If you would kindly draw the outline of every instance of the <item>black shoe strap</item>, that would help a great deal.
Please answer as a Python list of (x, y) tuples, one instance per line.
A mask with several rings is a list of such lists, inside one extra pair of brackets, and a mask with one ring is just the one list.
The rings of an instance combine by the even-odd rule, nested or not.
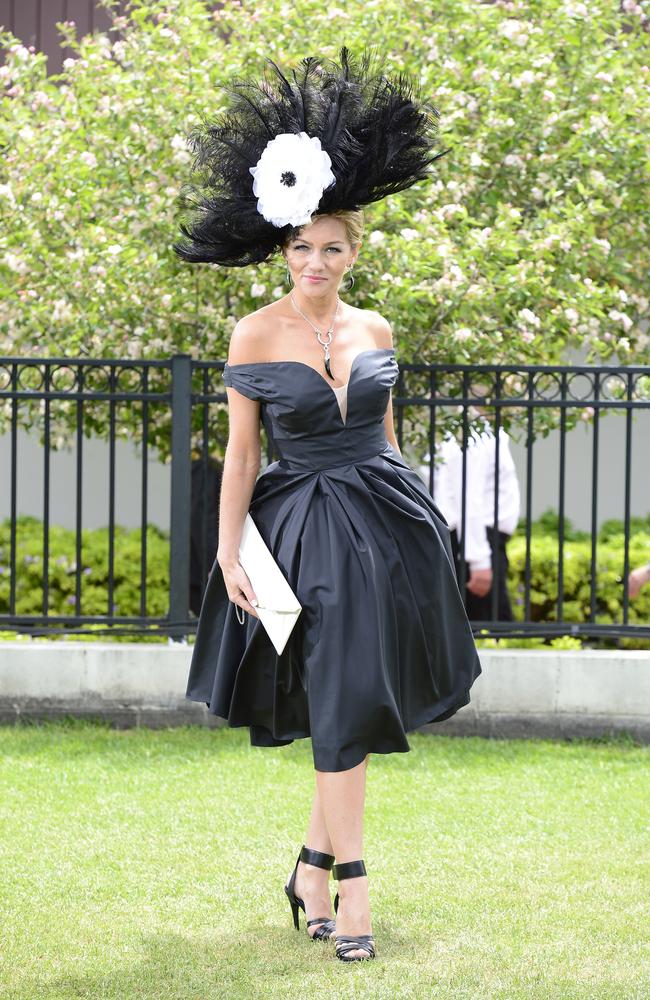
[(364, 876), (367, 874), (363, 859), (340, 864), (333, 865), (333, 878), (338, 881), (346, 879)]
[(334, 856), (326, 853), (311, 849), (303, 845), (300, 854), (300, 861), (306, 864), (327, 870), (331, 870), (334, 863)]

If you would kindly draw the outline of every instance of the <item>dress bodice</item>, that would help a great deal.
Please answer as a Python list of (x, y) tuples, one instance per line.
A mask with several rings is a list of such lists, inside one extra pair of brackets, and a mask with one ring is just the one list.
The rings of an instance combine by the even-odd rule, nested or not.
[[(261, 403), (261, 418), (282, 463), (304, 470), (316, 470), (361, 461), (381, 451), (387, 444), (384, 425), (384, 418), (392, 387), (399, 374), (393, 348), (371, 348), (360, 352), (354, 357), (351, 368), (345, 394), (336, 392), (323, 375), (310, 365), (297, 361), (276, 361), (225, 365), (223, 376), (224, 384)], [(341, 410), (339, 395), (344, 395), (343, 403), (347, 403), (347, 412)]]

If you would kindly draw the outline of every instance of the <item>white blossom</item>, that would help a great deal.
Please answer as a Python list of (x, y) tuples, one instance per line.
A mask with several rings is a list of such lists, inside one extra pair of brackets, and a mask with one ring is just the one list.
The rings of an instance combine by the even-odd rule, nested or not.
[(266, 290), (266, 285), (259, 283), (252, 283), (250, 293), (252, 298), (260, 298), (265, 294)]
[(523, 325), (530, 325), (538, 329), (541, 324), (539, 317), (534, 312), (527, 308), (520, 310), (518, 315), (519, 319)]
[(500, 34), (511, 40), (514, 40), (523, 35), (527, 35), (526, 30), (526, 26), (522, 21), (512, 18), (508, 18), (499, 25), (498, 30)]
[(474, 230), (472, 235), (476, 243), (480, 246), (485, 247), (492, 232), (492, 227), (485, 227), (480, 230)]
[(13, 272), (22, 275), (26, 274), (29, 270), (28, 263), (15, 253), (6, 252), (3, 259), (6, 266)]
[(583, 3), (577, 3), (566, 6), (565, 11), (566, 15), (577, 19), (586, 18), (589, 16), (589, 8)]
[(409, 241), (417, 238), (419, 234), (416, 229), (408, 228), (404, 228), (400, 230), (400, 235), (405, 239)]
[(440, 208), (436, 210), (435, 215), (442, 221), (447, 221), (457, 215), (461, 215), (465, 213), (465, 210), (463, 206), (455, 203), (450, 203), (440, 207)]
[(122, 252), (123, 248), (120, 244), (110, 244), (106, 249), (106, 253), (115, 256)]
[(526, 70), (518, 76), (513, 78), (512, 83), (518, 89), (532, 85), (536, 79), (535, 73), (530, 70)]
[(72, 318), (73, 313), (69, 302), (64, 298), (54, 300), (51, 317), (54, 322), (64, 322)]
[(455, 329), (453, 335), (455, 340), (462, 342), (469, 340), (473, 337), (473, 333), (471, 329), (466, 327)]
[(369, 236), (369, 243), (372, 245), (376, 245), (385, 242), (385, 233), (380, 230), (373, 230)]

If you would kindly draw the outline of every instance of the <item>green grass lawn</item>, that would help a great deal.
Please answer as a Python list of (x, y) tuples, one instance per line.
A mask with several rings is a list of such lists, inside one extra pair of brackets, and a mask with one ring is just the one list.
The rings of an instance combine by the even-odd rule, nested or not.
[(307, 742), (276, 750), (249, 748), (247, 731), (195, 729), (115, 731), (99, 725), (74, 723), (0, 728), (1, 1000), (92, 998), (304, 1000), (439, 998), (632, 1000), (650, 997), (650, 751), (629, 742), (497, 741), (414, 735), (411, 753), (372, 758), (369, 771), (365, 858), (369, 871), (378, 959), (346, 966), (335, 959), (331, 943), (314, 943), (294, 931), (282, 886), (301, 844), (313, 786), (311, 751)]

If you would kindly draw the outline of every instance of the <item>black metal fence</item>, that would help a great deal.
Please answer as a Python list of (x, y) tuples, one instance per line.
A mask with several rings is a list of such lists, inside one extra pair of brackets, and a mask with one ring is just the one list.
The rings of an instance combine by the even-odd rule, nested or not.
[[(199, 592), (213, 562), (216, 526), (213, 472), (227, 433), (226, 397), (221, 378), (223, 362), (201, 362), (182, 354), (165, 361), (0, 358), (0, 432), (9, 436), (9, 466), (1, 471), (8, 503), (0, 545), (0, 628), (36, 634), (65, 630), (80, 632), (106, 627), (113, 632), (157, 632), (178, 638), (192, 632), (197, 620), (191, 613), (191, 542), (199, 551)], [(517, 621), (497, 621), (498, 563), (492, 588), (492, 620), (475, 623), (476, 630), (491, 636), (566, 636), (650, 638), (650, 624), (639, 620), (629, 598), (632, 483), (635, 474), (648, 459), (648, 425), (638, 429), (650, 410), (650, 367), (592, 367), (427, 365), (403, 363), (393, 395), (398, 440), (408, 462), (420, 464), (426, 452), (430, 460), (429, 489), (435, 491), (434, 465), (443, 440), (455, 434), (462, 453), (461, 513), (458, 534), (463, 555), (467, 501), (467, 458), (477, 419), (488, 423), (495, 440), (492, 527), (499, 525), (500, 444), (504, 428), (525, 444), (521, 545), (525, 545)], [(588, 561), (581, 608), (565, 594), (570, 542), (566, 531), (567, 441), (574, 425), (582, 425), (590, 455)], [(84, 565), (84, 466), (88, 435), (101, 436), (107, 443), (107, 523), (104, 586), (93, 590), (89, 610)], [(552, 432), (557, 440), (557, 529), (552, 541), (555, 596), (540, 603), (534, 582), (536, 543), (532, 527), (537, 447)], [(619, 459), (622, 472), (621, 551), (613, 585), (610, 565), (605, 599), (599, 564), (599, 492), (604, 469), (606, 474), (611, 457), (602, 453), (600, 428), (604, 415), (617, 412), (623, 428)], [(72, 446), (75, 471), (68, 490), (74, 506), (74, 540), (66, 567), (70, 590), (66, 611), (52, 611), (51, 582), (59, 568), (52, 559), (51, 464), (56, 445)], [(170, 524), (164, 608), (153, 601), (147, 529), (150, 497), (149, 464), (153, 447), (170, 465)], [(27, 552), (20, 535), (18, 480), (20, 426), (39, 434), (41, 446), (42, 511), (38, 545)], [(137, 550), (122, 551), (115, 501), (124, 487), (137, 493), (141, 510)], [(116, 473), (116, 443), (122, 438), (139, 443), (140, 481), (119, 484)], [(126, 577), (137, 592), (137, 607), (116, 608), (115, 593)], [(461, 557), (459, 584), (465, 586), (466, 566)], [(612, 586), (619, 598), (611, 600)], [(33, 607), (37, 590), (39, 609)]]

